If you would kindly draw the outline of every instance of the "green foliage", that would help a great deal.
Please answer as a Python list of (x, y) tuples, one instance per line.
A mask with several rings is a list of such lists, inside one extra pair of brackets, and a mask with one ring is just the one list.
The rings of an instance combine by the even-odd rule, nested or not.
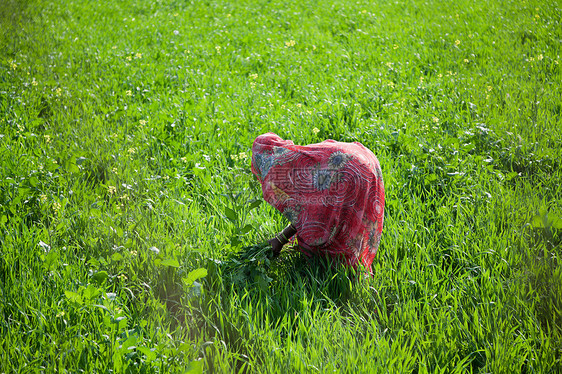
[[(562, 273), (560, 264), (562, 236), (561, 15), (560, 4), (554, 1), (429, 2), (303, 1), (186, 2), (125, 0), (120, 2), (6, 0), (0, 9), (0, 372), (296, 372), (532, 372), (562, 372)], [(284, 219), (261, 199), (261, 190), (250, 171), (251, 143), (256, 136), (269, 130), (303, 145), (324, 140), (359, 141), (374, 151), (381, 163), (386, 191), (385, 229), (371, 277), (321, 258), (309, 258), (288, 247), (274, 260), (265, 241), (285, 226)]]

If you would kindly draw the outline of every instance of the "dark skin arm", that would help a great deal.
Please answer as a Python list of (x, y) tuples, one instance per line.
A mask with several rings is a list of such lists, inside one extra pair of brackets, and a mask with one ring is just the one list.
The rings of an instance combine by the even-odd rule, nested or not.
[(295, 227), (291, 224), (280, 233), (273, 238), (268, 241), (271, 245), (273, 249), (274, 256), (278, 256), (280, 254), (281, 250), (285, 244), (287, 244), (290, 238), (295, 235), (297, 231)]

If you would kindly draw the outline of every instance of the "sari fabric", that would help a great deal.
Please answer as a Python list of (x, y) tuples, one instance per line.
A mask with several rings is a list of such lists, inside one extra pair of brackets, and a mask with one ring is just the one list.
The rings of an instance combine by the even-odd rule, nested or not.
[(384, 210), (384, 189), (381, 169), (376, 156), (359, 142), (347, 143), (328, 140), (315, 144), (299, 146), (272, 133), (259, 135), (255, 140), (252, 149), (252, 171), (256, 176), (261, 185), (264, 199), (283, 214), (297, 228), (297, 238), (299, 249), (308, 256), (318, 252), (337, 258), (354, 267), (361, 263), (370, 271), (372, 263), (378, 249), (383, 228)]

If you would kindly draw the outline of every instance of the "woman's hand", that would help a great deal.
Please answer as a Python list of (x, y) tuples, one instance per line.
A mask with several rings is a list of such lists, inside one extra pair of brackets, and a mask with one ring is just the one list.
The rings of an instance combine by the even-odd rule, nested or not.
[(281, 233), (277, 235), (273, 238), (268, 241), (270, 245), (271, 245), (273, 249), (273, 254), (276, 258), (280, 253), (284, 245), (288, 243), (289, 239), (296, 234), (296, 228), (291, 224), (285, 228)]
[(268, 241), (270, 245), (271, 245), (273, 249), (273, 253), (274, 257), (277, 257), (280, 253), (283, 247), (283, 245), (277, 238), (276, 236)]

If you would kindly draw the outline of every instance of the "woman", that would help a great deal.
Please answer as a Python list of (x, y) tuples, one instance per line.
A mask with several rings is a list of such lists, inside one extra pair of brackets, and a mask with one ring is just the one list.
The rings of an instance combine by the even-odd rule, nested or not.
[(296, 233), (299, 249), (306, 254), (321, 253), (340, 259), (355, 268), (360, 262), (370, 271), (373, 260), (378, 248), (383, 226), (384, 204), (384, 186), (379, 162), (373, 153), (358, 142), (346, 143), (327, 140), (320, 143), (303, 146), (296, 145), (291, 141), (282, 139), (272, 132), (258, 136), (255, 140), (252, 149), (252, 171), (261, 183), (264, 199), (282, 213), (292, 223), (270, 241), (276, 255), (292, 236)]

